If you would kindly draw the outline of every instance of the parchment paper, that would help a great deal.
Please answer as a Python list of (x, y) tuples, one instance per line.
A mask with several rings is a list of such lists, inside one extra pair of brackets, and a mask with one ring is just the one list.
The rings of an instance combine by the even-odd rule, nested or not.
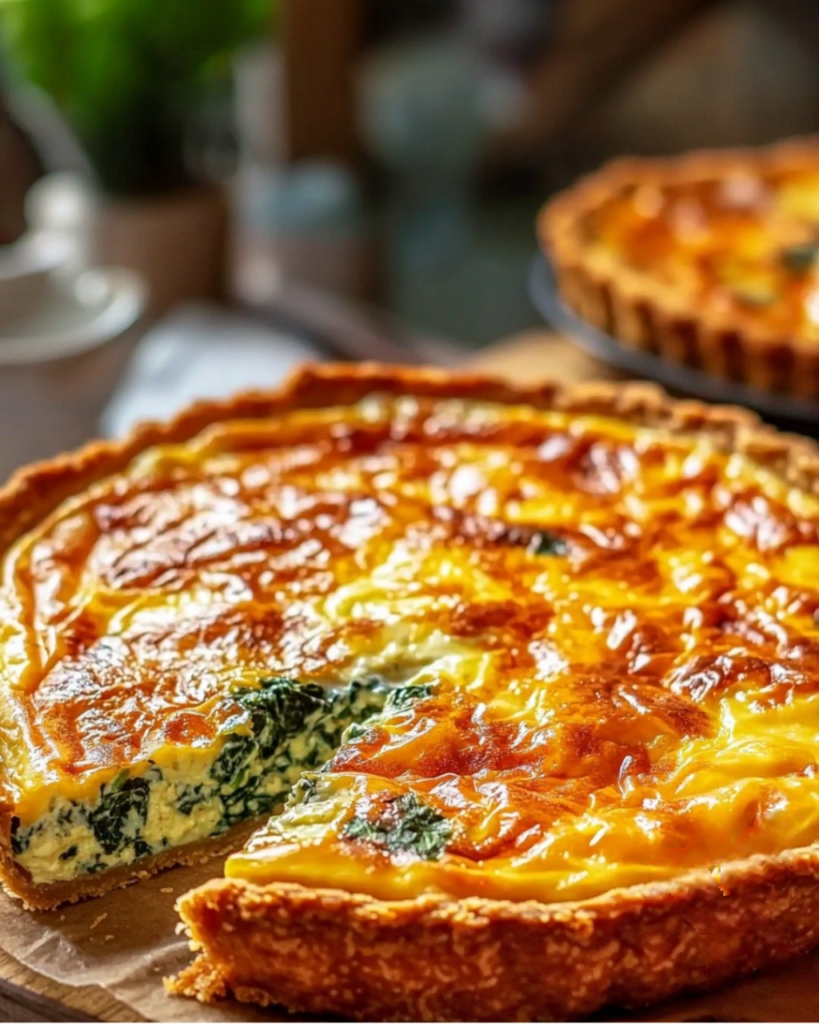
[(98, 898), (46, 912), (26, 911), (19, 902), (0, 892), (0, 947), (24, 965), (63, 984), (75, 986), (97, 985), (151, 1021), (286, 1021), (290, 1016), (228, 1001), (215, 1008), (167, 995), (161, 982), (193, 959), (185, 936), (177, 933), (178, 916), (173, 908), (176, 898), (186, 890), (222, 873), (223, 858), (216, 858), (203, 865), (176, 868)]
[[(214, 1007), (167, 995), (161, 980), (189, 963), (192, 956), (184, 936), (177, 933), (177, 916), (173, 908), (178, 894), (222, 873), (222, 861), (217, 858), (203, 865), (176, 868), (103, 897), (48, 912), (28, 912), (17, 902), (0, 893), (0, 948), (28, 967), (64, 984), (77, 986), (98, 985), (150, 1021), (289, 1021), (309, 1019), (226, 1001)], [(601, 1012), (596, 1019), (626, 1021), (816, 1021), (819, 1017), (819, 951), (772, 972), (755, 975), (705, 995), (676, 1000), (645, 1011)]]

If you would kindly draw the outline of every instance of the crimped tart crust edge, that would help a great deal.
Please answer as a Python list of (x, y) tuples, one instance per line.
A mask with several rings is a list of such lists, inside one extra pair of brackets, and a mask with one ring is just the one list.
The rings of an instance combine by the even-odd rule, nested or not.
[(548, 202), (539, 213), (537, 228), (541, 245), (551, 259), (563, 300), (589, 323), (617, 339), (625, 347), (654, 352), (666, 359), (765, 390), (787, 393), (803, 398), (819, 397), (819, 344), (795, 336), (771, 333), (758, 323), (731, 316), (714, 315), (707, 310), (692, 308), (686, 296), (670, 295), (666, 289), (615, 260), (605, 268), (590, 266), (580, 226), (584, 217), (628, 184), (641, 183), (657, 186), (722, 178), (729, 175), (755, 172), (761, 175), (777, 170), (804, 167), (819, 168), (819, 139), (796, 139), (757, 149), (704, 150), (667, 158), (618, 158), (587, 176)]

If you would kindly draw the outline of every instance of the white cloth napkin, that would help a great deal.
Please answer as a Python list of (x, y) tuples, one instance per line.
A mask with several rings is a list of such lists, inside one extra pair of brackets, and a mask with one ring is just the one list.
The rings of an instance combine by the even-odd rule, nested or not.
[(101, 429), (106, 436), (119, 437), (139, 421), (169, 418), (197, 398), (224, 397), (243, 390), (274, 387), (300, 362), (322, 358), (318, 351), (296, 336), (269, 328), (241, 314), (217, 306), (198, 303), (181, 307), (150, 330), (140, 342), (123, 379), (101, 418)]

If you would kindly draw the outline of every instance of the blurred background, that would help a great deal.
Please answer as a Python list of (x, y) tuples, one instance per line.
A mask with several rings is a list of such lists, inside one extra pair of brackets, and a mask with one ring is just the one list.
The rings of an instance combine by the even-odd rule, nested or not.
[(457, 363), (539, 324), (528, 290), (536, 211), (549, 195), (614, 155), (672, 153), (696, 147), (762, 143), (819, 127), (819, 2), (804, 0), (0, 0), (0, 473), (100, 432), (118, 434), (136, 419), (168, 414), (192, 397), (274, 383), (290, 365), (309, 355)]

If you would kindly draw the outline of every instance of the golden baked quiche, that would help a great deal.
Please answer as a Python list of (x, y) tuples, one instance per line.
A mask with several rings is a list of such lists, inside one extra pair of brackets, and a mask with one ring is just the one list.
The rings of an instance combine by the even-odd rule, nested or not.
[[(439, 372), (344, 366), (308, 368), (279, 393), (198, 405), (167, 426), (148, 425), (122, 443), (96, 445), (19, 474), (0, 495), (1, 867), (5, 887), (36, 907), (52, 906), (232, 844), (224, 876), (182, 897), (179, 911), (201, 956), (173, 984), (175, 991), (210, 999), (230, 991), (241, 999), (366, 1019), (559, 1019), (609, 1003), (642, 1003), (781, 960), (819, 943), (819, 453), (812, 443), (775, 433), (744, 412), (673, 401), (648, 385), (515, 388), (490, 379)], [(269, 818), (241, 848), (236, 832)]]
[(766, 149), (743, 151), (701, 151), (670, 159), (622, 159), (579, 182), (547, 205), (540, 219), (540, 238), (554, 265), (562, 298), (588, 321), (617, 338), (623, 345), (654, 351), (667, 358), (761, 388), (819, 399), (819, 141), (789, 141)]

